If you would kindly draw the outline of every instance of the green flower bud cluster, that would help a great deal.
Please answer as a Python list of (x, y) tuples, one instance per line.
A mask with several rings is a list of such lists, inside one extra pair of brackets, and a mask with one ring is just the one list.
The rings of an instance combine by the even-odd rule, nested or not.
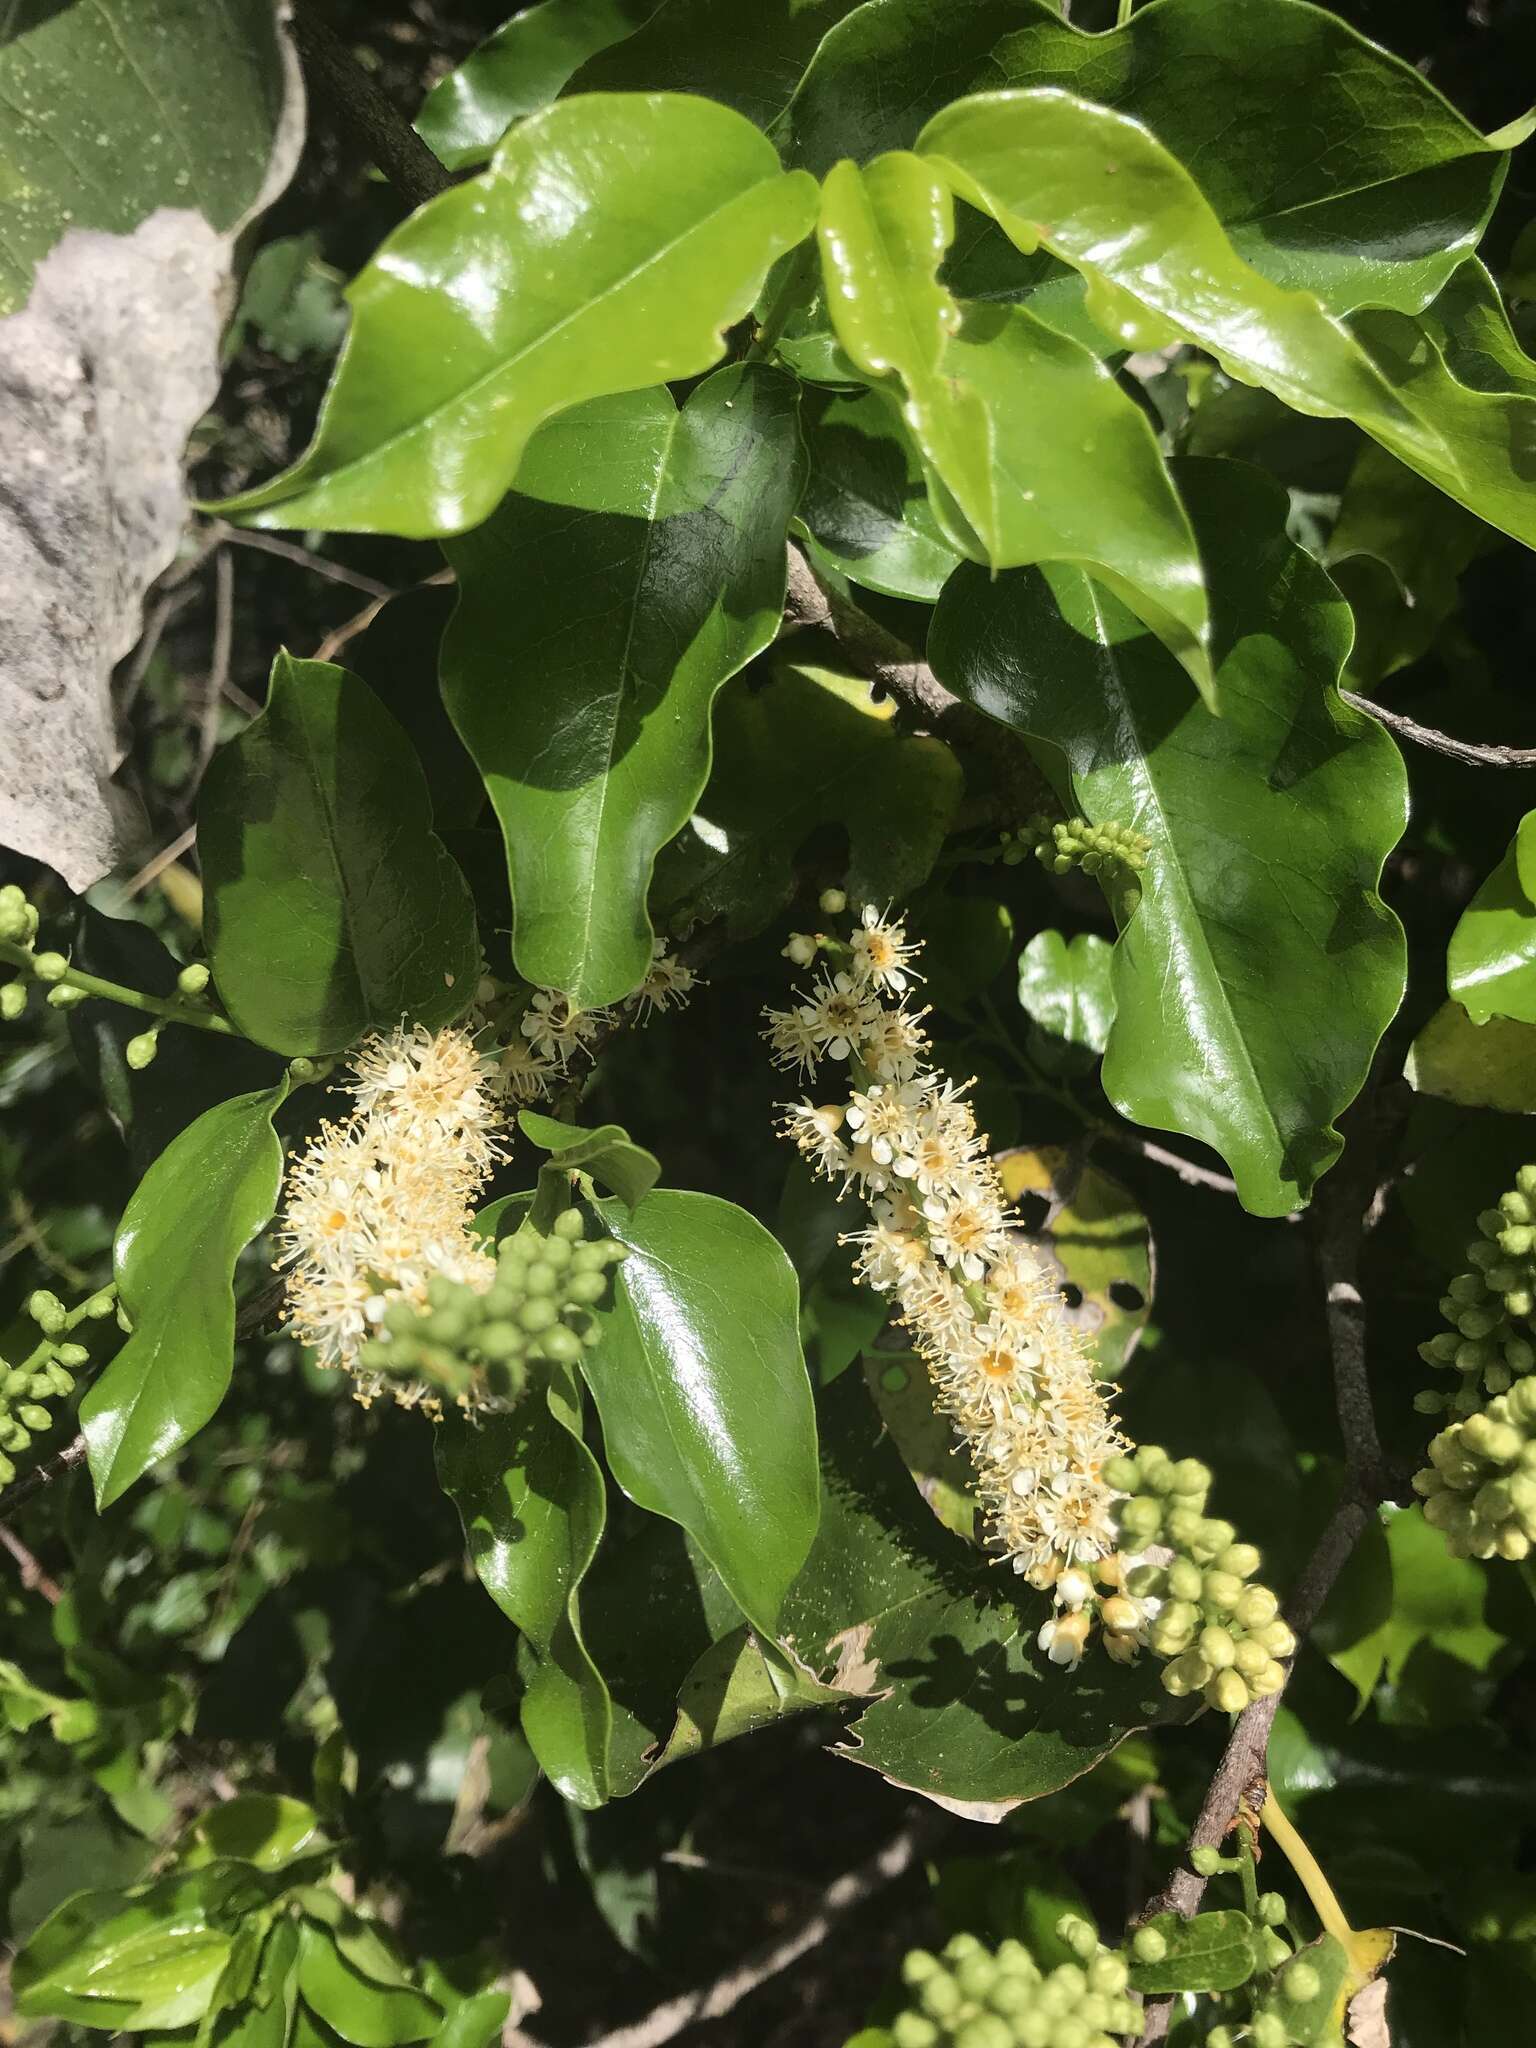
[(609, 1237), (587, 1238), (581, 1211), (573, 1207), (560, 1213), (545, 1236), (527, 1223), (497, 1246), (496, 1275), (483, 1293), (466, 1283), (438, 1276), (429, 1281), (425, 1306), (399, 1299), (385, 1312), (381, 1334), (361, 1348), (360, 1367), (415, 1382), (430, 1399), (448, 1398), (471, 1412), (497, 1411), (514, 1404), (526, 1384), (529, 1367), (540, 1363), (572, 1366), (600, 1337), (597, 1314), (611, 1299), (611, 1269), (627, 1255), (624, 1247)]
[(1239, 1713), (1254, 1700), (1278, 1691), (1285, 1681), (1281, 1661), (1295, 1651), (1294, 1635), (1280, 1616), (1277, 1595), (1254, 1577), (1263, 1561), (1255, 1546), (1239, 1542), (1232, 1523), (1205, 1514), (1213, 1474), (1196, 1459), (1173, 1460), (1161, 1446), (1141, 1445), (1131, 1454), (1111, 1460), (1103, 1469), (1106, 1483), (1128, 1497), (1118, 1505), (1119, 1549), (1132, 1562), (1125, 1579), (1127, 1593), (1140, 1602), (1156, 1603), (1144, 1634), (1154, 1653), (1169, 1660), (1161, 1682), (1177, 1698), (1198, 1692), (1219, 1711)]
[(1468, 1269), (1451, 1281), (1439, 1307), (1451, 1327), (1420, 1346), (1420, 1355), (1429, 1363), (1460, 1375), (1460, 1386), (1449, 1395), (1433, 1388), (1416, 1397), (1414, 1405), (1420, 1413), (1468, 1417), (1481, 1408), (1486, 1396), (1505, 1394), (1516, 1381), (1536, 1368), (1536, 1168), (1525, 1165), (1516, 1176), (1516, 1186), (1477, 1218), (1478, 1237), (1468, 1248)]
[(1090, 1923), (1069, 1914), (1057, 1929), (1079, 1959), (1044, 1971), (1024, 1945), (1009, 1937), (992, 1949), (972, 1934), (956, 1934), (938, 1956), (920, 1949), (907, 1954), (901, 1970), (910, 2001), (890, 2025), (895, 2048), (936, 2048), (943, 2042), (958, 2048), (1116, 2048), (1116, 2041), (1139, 2034), (1142, 2023), (1141, 2002), (1128, 1992), (1129, 1965), (1123, 1953), (1102, 1948)]
[(1004, 864), (1013, 865), (1031, 853), (1050, 871), (1061, 875), (1080, 865), (1087, 874), (1113, 873), (1118, 867), (1138, 872), (1145, 867), (1151, 848), (1151, 840), (1128, 827), (1111, 822), (1094, 825), (1081, 816), (1054, 822), (1040, 814), (1028, 820), (1018, 836), (1004, 835)]
[(1442, 1532), (1453, 1555), (1517, 1561), (1525, 1558), (1536, 1544), (1536, 1377), (1521, 1379), (1506, 1393), (1494, 1396), (1483, 1408), (1443, 1429), (1429, 1446), (1430, 1465), (1413, 1476), (1413, 1487), (1423, 1500), (1425, 1520)]
[(70, 1339), (69, 1333), (81, 1319), (97, 1319), (113, 1313), (114, 1297), (110, 1290), (90, 1297), (71, 1313), (53, 1292), (40, 1288), (29, 1297), (25, 1310), (40, 1331), (39, 1341), (24, 1360), (14, 1365), (0, 1358), (0, 1488), (10, 1484), (16, 1475), (13, 1457), (28, 1450), (36, 1437), (51, 1429), (55, 1419), (48, 1404), (68, 1396), (74, 1389), (76, 1372), (89, 1361), (86, 1348)]

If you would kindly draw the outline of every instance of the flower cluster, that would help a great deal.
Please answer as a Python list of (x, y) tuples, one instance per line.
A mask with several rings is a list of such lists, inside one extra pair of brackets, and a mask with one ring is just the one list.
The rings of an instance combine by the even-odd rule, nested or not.
[(963, 1089), (928, 1065), (924, 1013), (907, 1007), (916, 949), (900, 924), (867, 905), (847, 941), (797, 934), (786, 951), (793, 960), (826, 955), (818, 983), (785, 1010), (768, 1010), (766, 1036), (778, 1065), (812, 1077), (825, 1065), (844, 1069), (837, 1100), (786, 1105), (782, 1128), (817, 1172), (856, 1194), (869, 1207), (869, 1223), (850, 1233), (859, 1279), (891, 1297), (934, 1381), (936, 1399), (969, 1451), (990, 1534), (1018, 1571), (1053, 1592), (1063, 1615), (1042, 1631), (1042, 1645), (1057, 1662), (1076, 1664), (1088, 1629), (1086, 1606), (1100, 1603), (1094, 1577), (1110, 1572), (1105, 1628), (1133, 1649), (1144, 1616), (1119, 1584), (1114, 1490), (1104, 1481), (1104, 1464), (1124, 1448), (1102, 1386), (1054, 1283), (1009, 1225), (1001, 1185)]
[(359, 1358), (361, 1370), (387, 1376), (393, 1387), (422, 1390), (409, 1396), (438, 1407), (445, 1396), (471, 1415), (508, 1409), (523, 1391), (531, 1365), (571, 1365), (600, 1338), (596, 1311), (609, 1304), (612, 1268), (625, 1257), (625, 1247), (608, 1237), (588, 1238), (581, 1210), (571, 1206), (554, 1218), (547, 1232), (536, 1229), (530, 1217), (496, 1247), (496, 1273), (485, 1290), (438, 1273), (428, 1280), (424, 1306), (405, 1296), (388, 1305), (380, 1328), (364, 1342)]
[(421, 1382), (382, 1376), (359, 1365), (364, 1341), (381, 1326), (392, 1302), (403, 1300), (421, 1308), (435, 1276), (486, 1292), (497, 1274), (495, 1257), (471, 1231), (474, 1203), (502, 1147), (486, 1064), (467, 1031), (452, 1028), (432, 1033), (419, 1026), (371, 1036), (354, 1054), (348, 1083), (356, 1108), (343, 1122), (326, 1121), (309, 1147), (289, 1168), (278, 1265), (288, 1267), (287, 1308), (291, 1332), (313, 1349), (320, 1364), (352, 1373), (358, 1398), (366, 1402), (385, 1388), (406, 1406), (422, 1398)]
[(1451, 1424), (1434, 1438), (1429, 1448), (1430, 1465), (1413, 1476), (1413, 1487), (1424, 1501), (1424, 1518), (1443, 1533), (1452, 1555), (1520, 1561), (1529, 1555), (1536, 1540), (1536, 1377), (1524, 1377), (1506, 1393), (1493, 1396), (1484, 1407)]
[(1142, 2004), (1129, 1990), (1130, 1966), (1124, 1953), (1103, 1948), (1090, 1922), (1067, 1914), (1056, 1930), (1080, 1959), (1044, 1971), (1024, 1943), (1009, 1937), (993, 1949), (968, 1932), (954, 1935), (938, 1956), (921, 1949), (907, 1953), (901, 1975), (911, 2003), (893, 2019), (889, 2033), (895, 2048), (935, 2048), (949, 2041), (965, 2048), (1049, 2048), (1070, 2042), (1073, 2048), (1114, 2048), (1117, 2041), (1141, 2032)]
[(1198, 1692), (1216, 1709), (1236, 1714), (1256, 1699), (1279, 1691), (1285, 1682), (1282, 1661), (1296, 1650), (1294, 1633), (1280, 1617), (1277, 1595), (1254, 1578), (1262, 1561), (1256, 1546), (1238, 1541), (1232, 1523), (1205, 1514), (1213, 1474), (1196, 1459), (1173, 1460), (1159, 1445), (1143, 1445), (1109, 1465), (1104, 1476), (1123, 1495), (1117, 1513), (1125, 1587), (1145, 1616), (1144, 1639), (1154, 1653), (1170, 1660), (1163, 1673), (1164, 1688), (1179, 1698)]
[(1430, 1388), (1415, 1398), (1418, 1412), (1464, 1418), (1473, 1415), (1489, 1396), (1500, 1396), (1536, 1367), (1536, 1187), (1536, 1166), (1522, 1167), (1513, 1188), (1477, 1219), (1478, 1236), (1468, 1248), (1466, 1270), (1452, 1279), (1439, 1307), (1451, 1327), (1419, 1347), (1426, 1362), (1460, 1375), (1460, 1385), (1449, 1394)]
[(1123, 868), (1138, 872), (1145, 867), (1152, 845), (1146, 835), (1108, 820), (1094, 825), (1081, 816), (1054, 822), (1042, 814), (1029, 819), (1003, 858), (1010, 865), (1028, 851), (1051, 872), (1063, 875), (1079, 864), (1090, 876)]
[(96, 1320), (114, 1313), (114, 1291), (110, 1288), (89, 1297), (71, 1312), (49, 1289), (34, 1290), (26, 1302), (26, 1313), (38, 1328), (39, 1338), (28, 1354), (14, 1365), (0, 1357), (0, 1487), (8, 1486), (16, 1476), (12, 1457), (28, 1450), (37, 1436), (52, 1428), (54, 1420), (47, 1404), (67, 1397), (74, 1389), (76, 1372), (89, 1361), (89, 1352), (70, 1335), (82, 1319)]

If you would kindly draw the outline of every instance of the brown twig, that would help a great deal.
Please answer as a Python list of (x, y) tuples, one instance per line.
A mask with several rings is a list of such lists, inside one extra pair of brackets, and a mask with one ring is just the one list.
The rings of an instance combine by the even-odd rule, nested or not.
[(18, 1565), (22, 1586), (29, 1591), (37, 1591), (51, 1606), (56, 1606), (62, 1598), (62, 1590), (30, 1550), (5, 1523), (0, 1523), (0, 1543)]
[(87, 1447), (84, 1434), (77, 1434), (54, 1455), (14, 1482), (6, 1491), (3, 1498), (7, 1513), (11, 1514), (49, 1486), (64, 1477), (86, 1458)]
[(396, 594), (393, 587), (295, 543), (261, 531), (233, 527), (220, 522), (220, 540), (239, 546), (248, 547), (293, 563), (323, 577), (376, 598), (386, 598)]
[(330, 27), (308, 8), (299, 8), (292, 21), (292, 32), (310, 91), (325, 100), (350, 144), (383, 173), (398, 196), (415, 209), (447, 188), (451, 180), (444, 166)]
[(1499, 767), (1527, 767), (1536, 764), (1536, 748), (1522, 748), (1496, 744), (1464, 741), (1425, 726), (1399, 712), (1385, 708), (1351, 690), (1341, 690), (1339, 694), (1352, 707), (1374, 718), (1389, 729), (1423, 747), (1469, 765)]

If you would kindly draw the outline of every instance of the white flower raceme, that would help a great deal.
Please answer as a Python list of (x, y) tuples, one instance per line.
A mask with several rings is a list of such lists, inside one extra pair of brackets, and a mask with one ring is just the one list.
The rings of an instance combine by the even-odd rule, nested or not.
[(970, 1455), (989, 1532), (1017, 1571), (1053, 1594), (1059, 1613), (1040, 1631), (1040, 1646), (1055, 1663), (1075, 1667), (1097, 1618), (1115, 1635), (1115, 1655), (1133, 1654), (1145, 1623), (1139, 1604), (1124, 1594), (1116, 1512), (1121, 1496), (1105, 1481), (1104, 1466), (1126, 1448), (1103, 1388), (1054, 1282), (1011, 1228), (1001, 1185), (963, 1087), (925, 1065), (928, 1046), (919, 1018), (901, 1004), (917, 950), (900, 923), (866, 906), (846, 946), (821, 934), (817, 943), (833, 964), (811, 996), (767, 1015), (766, 1035), (777, 1064), (814, 1075), (824, 1060), (849, 1063), (845, 1100), (785, 1105), (782, 1128), (817, 1172), (855, 1191), (870, 1205), (871, 1221), (850, 1233), (859, 1279), (891, 1297), (933, 1379), (936, 1398)]
[[(468, 1033), (454, 1028), (432, 1033), (419, 1026), (371, 1036), (356, 1052), (347, 1084), (357, 1106), (344, 1121), (327, 1123), (289, 1169), (280, 1232), (280, 1266), (286, 1266), (288, 1326), (324, 1366), (353, 1372), (359, 1399), (370, 1400), (381, 1390), (379, 1376), (357, 1372), (357, 1354), (394, 1299), (425, 1303), (429, 1281), (439, 1275), (484, 1292), (496, 1274), (495, 1257), (471, 1231), (474, 1203), (501, 1149), (488, 1068)], [(411, 1382), (391, 1380), (389, 1390), (407, 1403), (420, 1395)]]
[(633, 1009), (638, 1023), (643, 1027), (656, 1014), (686, 1005), (696, 987), (702, 985), (694, 970), (669, 948), (664, 938), (654, 941), (651, 963), (641, 987), (631, 996), (625, 999), (625, 1007)]

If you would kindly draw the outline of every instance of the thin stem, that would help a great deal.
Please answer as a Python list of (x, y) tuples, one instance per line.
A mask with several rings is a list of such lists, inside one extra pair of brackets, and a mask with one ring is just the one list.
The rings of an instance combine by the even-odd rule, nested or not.
[(1130, 20), (1135, 0), (1118, 0), (1117, 17), (1116, 27), (1124, 27)]
[[(80, 970), (70, 965), (55, 985), (67, 985), (78, 989), (85, 995), (122, 1005), (165, 1020), (222, 1035), (241, 1036), (228, 1020), (211, 1011), (192, 1008), (190, 1000), (154, 997)], [(9, 941), (0, 941), (0, 959), (26, 971), (32, 971), (34, 957), (26, 948)]]
[(1398, 711), (1387, 709), (1352, 691), (1342, 689), (1339, 694), (1352, 707), (1370, 716), (1404, 739), (1468, 765), (1518, 768), (1536, 765), (1536, 749), (1464, 741), (1425, 726)]
[(1273, 1792), (1268, 1791), (1262, 1811), (1261, 1823), (1282, 1851), (1306, 1893), (1324, 1930), (1347, 1947), (1353, 1942), (1354, 1932), (1320, 1865), (1276, 1801)]

